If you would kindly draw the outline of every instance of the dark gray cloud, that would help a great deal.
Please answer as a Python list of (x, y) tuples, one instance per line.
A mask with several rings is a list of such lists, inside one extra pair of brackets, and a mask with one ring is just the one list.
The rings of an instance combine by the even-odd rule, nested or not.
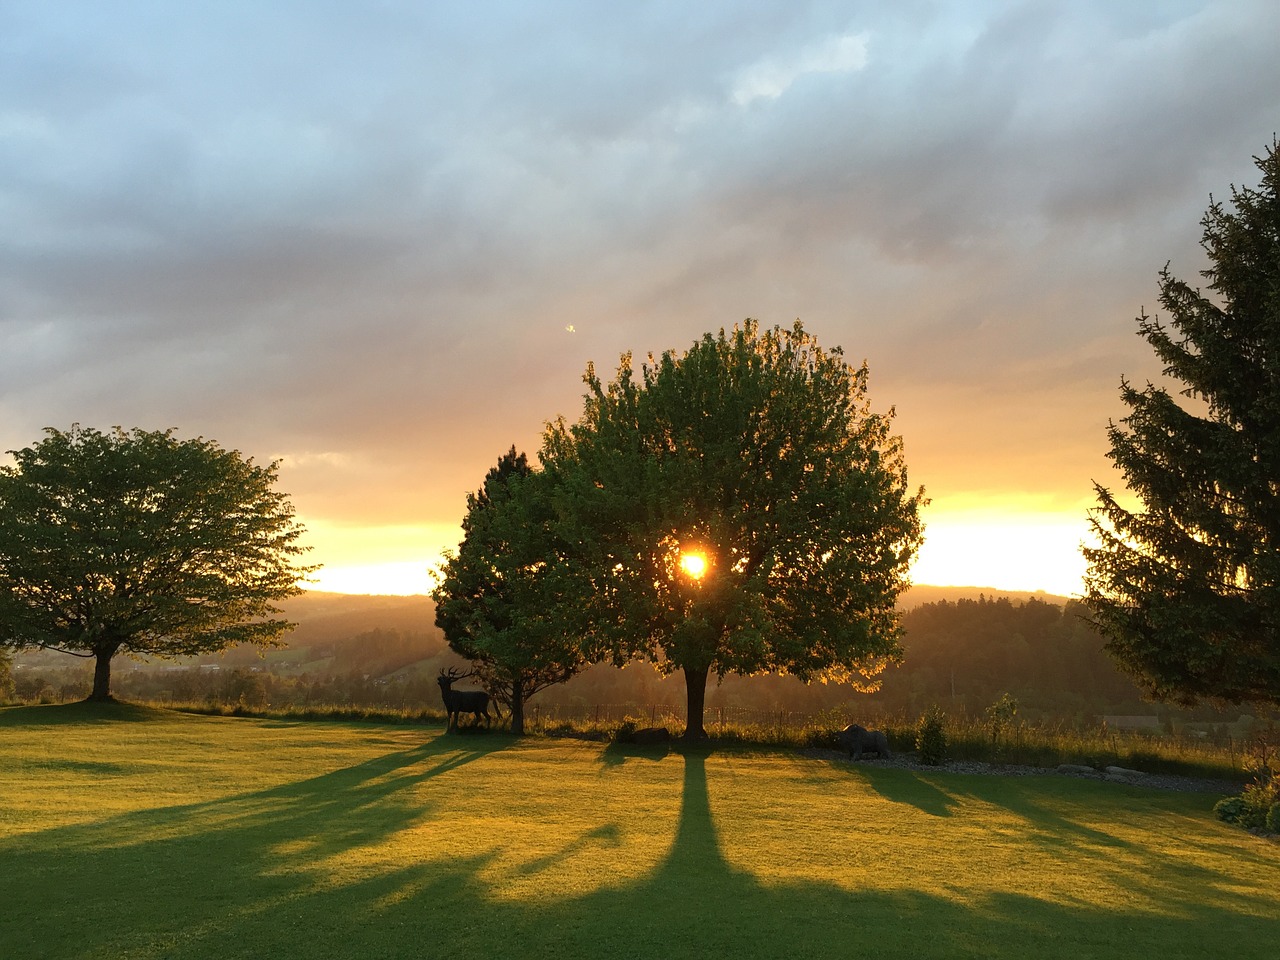
[(1096, 3), (823, 3), (483, 4), (6, 3), (0, 16), (0, 442), (6, 448), (31, 443), (45, 424), (178, 426), (264, 457), (286, 456), (286, 481), (304, 515), (347, 523), (453, 523), (464, 493), (511, 442), (533, 449), (543, 420), (577, 413), (586, 360), (610, 369), (621, 351), (675, 348), (749, 315), (777, 323), (801, 317), (819, 338), (871, 363), (876, 400), (898, 406), (914, 472), (938, 497), (1036, 487), (1065, 502), (1105, 468), (1102, 432), (1121, 372), (1145, 376), (1150, 367), (1130, 320), (1154, 296), (1156, 271), (1168, 259), (1184, 277), (1201, 269), (1197, 223), (1210, 195), (1255, 178), (1251, 163), (1278, 127), (1280, 8), (1266, 0)]

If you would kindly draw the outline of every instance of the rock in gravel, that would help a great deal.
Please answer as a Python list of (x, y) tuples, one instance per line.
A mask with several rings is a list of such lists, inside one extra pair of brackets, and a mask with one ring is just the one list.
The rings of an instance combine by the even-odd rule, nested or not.
[(1065, 775), (1080, 776), (1093, 776), (1097, 775), (1097, 771), (1092, 767), (1080, 764), (1063, 763), (1056, 768), (1058, 772)]
[(1112, 765), (1105, 768), (1104, 773), (1108, 779), (1126, 781), (1132, 782), (1144, 779), (1146, 775), (1140, 771), (1134, 770)]

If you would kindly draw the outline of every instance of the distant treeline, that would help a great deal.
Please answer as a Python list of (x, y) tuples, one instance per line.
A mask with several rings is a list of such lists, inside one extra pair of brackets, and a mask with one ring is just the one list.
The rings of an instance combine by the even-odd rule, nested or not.
[(1061, 717), (1082, 717), (1089, 714), (1152, 713), (1153, 705), (1142, 701), (1140, 692), (1103, 649), (1104, 640), (1086, 620), (1087, 609), (1074, 600), (1063, 605), (1033, 599), (1015, 604), (1006, 598), (977, 598), (924, 604), (904, 614), (906, 660), (902, 666), (888, 670), (879, 698), (889, 709), (916, 711), (935, 703), (977, 715), (1004, 693), (1011, 693), (1026, 711)]
[[(840, 711), (848, 715), (917, 715), (935, 703), (952, 712), (978, 716), (1005, 692), (1017, 698), (1025, 719), (1058, 718), (1085, 722), (1105, 714), (1156, 713), (1156, 706), (1143, 702), (1136, 686), (1121, 673), (1103, 650), (1103, 640), (1083, 618), (1084, 608), (1074, 601), (1061, 605), (1033, 598), (1020, 602), (982, 596), (976, 599), (924, 603), (903, 614), (905, 662), (886, 671), (878, 694), (860, 694), (847, 685), (804, 684), (790, 677), (729, 677), (708, 689), (707, 706), (802, 712)], [(620, 670), (600, 665), (542, 695), (544, 703), (677, 703), (682, 690), (680, 676), (662, 678), (648, 665), (632, 665)]]
[[(835, 711), (849, 716), (918, 715), (934, 703), (952, 712), (976, 716), (1006, 692), (1017, 698), (1024, 720), (1051, 718), (1088, 723), (1105, 714), (1157, 713), (1103, 651), (1103, 640), (1087, 622), (1081, 604), (984, 597), (923, 603), (903, 614), (905, 661), (885, 673), (880, 693), (862, 695), (846, 685), (814, 683), (807, 685), (786, 676), (728, 677), (708, 689), (707, 708), (771, 710), (813, 714)], [(460, 664), (432, 622), (430, 603), (417, 598), (400, 603), (343, 605), (335, 600), (291, 634), (288, 647), (260, 657), (244, 649), (178, 666), (156, 663), (131, 670), (128, 660), (117, 665), (116, 695), (126, 699), (238, 702), (251, 706), (325, 703), (436, 709), (440, 696), (435, 677), (441, 666)], [(638, 663), (619, 668), (601, 664), (538, 696), (537, 704), (562, 706), (683, 704), (682, 676), (663, 677), (652, 665)], [(19, 658), (13, 674), (15, 694), (25, 700), (68, 700), (88, 695), (90, 665), (48, 653)], [(1195, 712), (1209, 719), (1218, 715), (1211, 707)]]

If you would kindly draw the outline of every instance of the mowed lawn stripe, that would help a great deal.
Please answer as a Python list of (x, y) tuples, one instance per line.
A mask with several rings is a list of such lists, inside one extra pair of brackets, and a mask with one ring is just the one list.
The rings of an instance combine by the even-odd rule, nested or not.
[(982, 777), (875, 768), (747, 749), (644, 750), (567, 740), (441, 733), (438, 728), (199, 717), (143, 708), (71, 706), (0, 709), (0, 953), (17, 958), (413, 957), (1133, 957), (1273, 957), (1280, 930), (1278, 846), (1213, 820), (1211, 797), (1055, 777)]

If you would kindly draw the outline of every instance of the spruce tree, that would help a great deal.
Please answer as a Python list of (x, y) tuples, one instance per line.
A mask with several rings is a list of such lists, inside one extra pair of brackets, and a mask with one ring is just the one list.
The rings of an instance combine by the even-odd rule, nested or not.
[(1112, 654), (1155, 699), (1192, 703), (1202, 699), (1280, 703), (1280, 155), (1275, 141), (1264, 157), (1254, 159), (1263, 175), (1258, 188), (1232, 188), (1231, 209), (1213, 200), (1203, 218), (1202, 245), (1209, 257), (1205, 292), (1172, 276), (1167, 265), (1160, 275), (1160, 300), (1169, 324), (1142, 313), (1138, 329), (1163, 363), (1165, 377), (1182, 385), (1174, 395), (1167, 386), (1148, 383), (1142, 390), (1123, 380), (1120, 394), (1130, 413), (1108, 429), (1111, 458), (1139, 506), (1131, 511), (1104, 486), (1095, 485), (1099, 502), (1091, 521), (1100, 545), (1084, 551), (1089, 564), (1085, 598)]

